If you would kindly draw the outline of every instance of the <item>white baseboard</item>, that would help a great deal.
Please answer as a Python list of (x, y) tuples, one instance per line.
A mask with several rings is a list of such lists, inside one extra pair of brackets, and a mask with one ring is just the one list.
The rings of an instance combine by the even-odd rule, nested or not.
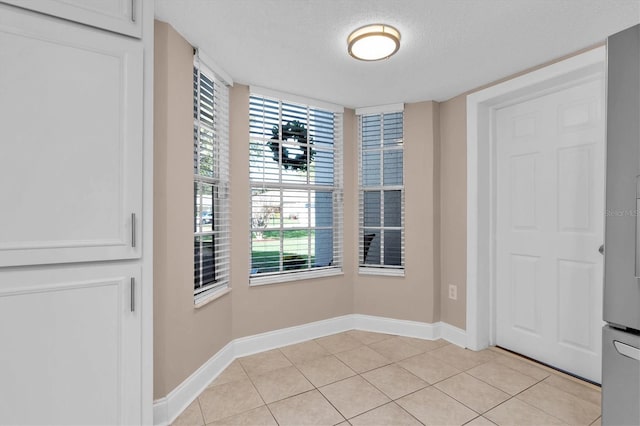
[(153, 415), (155, 426), (168, 426), (234, 359), (264, 351), (354, 329), (433, 340), (441, 338), (459, 346), (466, 347), (466, 331), (442, 322), (438, 322), (434, 324), (357, 314), (343, 316), (240, 338), (233, 340), (223, 348), (165, 397), (154, 401)]
[(354, 313), (356, 329), (381, 333), (385, 333), (431, 340), (440, 339), (439, 325), (442, 323), (437, 323), (433, 324), (406, 320), (401, 320), (383, 317), (355, 314)]
[(167, 396), (153, 401), (153, 425), (169, 425), (169, 420), (168, 409)]
[(431, 323), (427, 323), (373, 316), (354, 314), (355, 320), (355, 329), (386, 333), (429, 340), (444, 339), (458, 346), (466, 347), (466, 331), (444, 322)]
[(154, 402), (154, 425), (169, 425), (191, 404), (222, 371), (227, 368), (235, 358), (234, 353), (234, 340), (226, 345), (165, 397)]
[(445, 340), (458, 346), (465, 348), (467, 347), (467, 336), (466, 331), (452, 325), (443, 322), (439, 322), (440, 327), (440, 337)]
[(272, 331), (250, 336), (240, 338), (233, 340), (235, 358), (241, 357), (313, 339), (350, 330), (355, 328), (355, 324), (353, 315), (347, 315), (338, 317)]

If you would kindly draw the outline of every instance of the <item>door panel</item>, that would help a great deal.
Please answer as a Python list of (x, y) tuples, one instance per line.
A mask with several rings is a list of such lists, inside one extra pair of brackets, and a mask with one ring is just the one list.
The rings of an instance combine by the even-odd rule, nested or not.
[(512, 323), (514, 327), (537, 336), (539, 335), (537, 315), (538, 310), (537, 305), (536, 282), (539, 275), (540, 258), (533, 256), (511, 255), (511, 273), (512, 279), (511, 283), (512, 287), (510, 292), (512, 296), (511, 313)]
[(63, 21), (0, 4), (0, 90), (0, 115), (3, 119), (0, 135), (0, 191), (4, 198), (0, 210), (0, 267), (5, 266), (134, 258), (141, 256), (139, 247), (134, 247), (133, 240), (140, 241), (140, 224), (134, 222), (141, 217), (142, 189), (142, 45), (138, 42), (101, 31), (73, 26)]
[[(0, 352), (0, 417), (0, 424), (87, 424), (140, 424), (140, 385), (138, 377), (140, 369), (140, 321), (139, 308), (131, 312), (131, 277), (139, 283), (140, 275), (139, 266), (117, 266), (103, 267), (43, 268), (31, 271), (0, 269), (0, 339), (3, 348)], [(139, 301), (140, 288), (138, 284), (134, 297)]]
[(142, 0), (2, 0), (1, 2), (7, 3), (84, 24), (127, 35), (141, 38), (142, 32), (141, 22)]
[(538, 156), (535, 153), (516, 156), (510, 159), (511, 181), (511, 196), (513, 199), (512, 225), (514, 229), (523, 230), (530, 230), (537, 229), (536, 205), (537, 201), (536, 192), (536, 164), (538, 161)]
[(594, 304), (593, 300), (599, 288), (594, 263), (580, 262), (569, 260), (558, 260), (558, 340), (560, 344), (572, 346), (576, 348), (590, 351), (594, 344), (591, 330), (593, 322), (591, 308)]
[(595, 381), (600, 381), (602, 297), (602, 258), (597, 250), (603, 240), (604, 172), (603, 82), (602, 77), (497, 110), (496, 119), (497, 192), (496, 229), (496, 341), (499, 345)]
[(593, 232), (593, 219), (590, 211), (592, 192), (591, 157), (594, 146), (578, 146), (559, 150), (557, 162), (558, 202), (558, 232)]

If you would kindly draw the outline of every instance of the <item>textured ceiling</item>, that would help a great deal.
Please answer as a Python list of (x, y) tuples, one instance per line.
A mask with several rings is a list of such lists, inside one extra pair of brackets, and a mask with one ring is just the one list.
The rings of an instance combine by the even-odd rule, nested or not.
[[(640, 22), (640, 0), (156, 0), (156, 18), (170, 24), (194, 45), (201, 48), (237, 82), (260, 86), (352, 107), (430, 100), (442, 101), (479, 86), (603, 41), (609, 35)], [(387, 60), (376, 62), (357, 62), (346, 53), (346, 38), (352, 30), (369, 23), (387, 23), (399, 29), (402, 37), (399, 53)]]

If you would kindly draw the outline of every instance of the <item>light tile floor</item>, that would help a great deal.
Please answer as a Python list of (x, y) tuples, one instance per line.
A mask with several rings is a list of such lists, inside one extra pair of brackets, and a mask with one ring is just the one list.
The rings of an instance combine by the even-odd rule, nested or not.
[(432, 341), (354, 330), (341, 333), (241, 358), (233, 362), (175, 421), (174, 425), (452, 425), (600, 425), (600, 388), (496, 348), (476, 352), (463, 349), (442, 340)]

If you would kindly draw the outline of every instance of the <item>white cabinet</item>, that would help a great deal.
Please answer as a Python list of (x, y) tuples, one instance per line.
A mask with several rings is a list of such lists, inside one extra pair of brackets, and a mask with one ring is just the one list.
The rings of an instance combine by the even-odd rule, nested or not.
[(141, 328), (140, 289), (140, 265), (126, 265), (62, 267), (58, 266), (34, 268), (27, 271), (22, 268), (0, 269), (0, 424), (7, 425), (43, 424), (92, 425), (141, 424), (140, 385)]
[[(143, 213), (149, 219), (150, 198), (142, 196), (152, 190), (148, 171), (143, 176), (143, 167), (152, 155), (149, 130), (150, 86), (152, 53), (144, 51), (151, 46), (152, 11), (140, 1), (100, 0), (0, 1), (0, 226), (0, 424), (131, 425), (151, 423), (151, 310), (150, 249), (143, 254), (142, 240), (150, 242), (149, 232), (142, 233)], [(112, 31), (141, 36), (139, 21), (135, 34), (89, 18), (93, 15), (117, 15), (128, 7), (145, 14), (145, 39), (135, 39)], [(79, 21), (102, 29), (77, 24), (68, 20)]]
[(58, 17), (119, 33), (139, 38), (142, 34), (141, 20), (142, 0), (2, 0), (3, 2)]
[(143, 110), (143, 47), (141, 41), (74, 24), (10, 6), (0, 4), (0, 180), (0, 267), (8, 266), (138, 258), (141, 253)]

